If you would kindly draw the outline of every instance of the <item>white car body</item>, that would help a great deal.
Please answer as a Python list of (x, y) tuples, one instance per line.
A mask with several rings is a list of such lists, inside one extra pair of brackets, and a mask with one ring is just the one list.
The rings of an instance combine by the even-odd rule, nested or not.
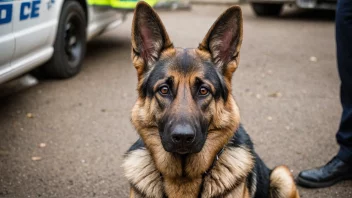
[[(56, 35), (62, 7), (65, 0), (0, 0), (0, 84), (15, 78), (39, 66), (49, 60), (55, 51), (53, 47)], [(124, 20), (126, 13), (113, 10), (108, 8), (91, 6), (84, 0), (77, 0), (85, 9), (86, 15), (88, 19), (87, 24), (87, 41), (106, 30), (116, 26)]]

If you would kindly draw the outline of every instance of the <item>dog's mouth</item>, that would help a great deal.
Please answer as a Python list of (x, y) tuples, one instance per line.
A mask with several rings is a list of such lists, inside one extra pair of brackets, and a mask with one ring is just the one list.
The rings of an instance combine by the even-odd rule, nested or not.
[(181, 155), (183, 155), (190, 154), (191, 152), (191, 151), (187, 149), (181, 148), (182, 149), (178, 149), (174, 152)]
[(200, 152), (201, 149), (185, 148), (168, 149), (164, 147), (165, 151), (175, 154), (184, 155), (192, 154)]

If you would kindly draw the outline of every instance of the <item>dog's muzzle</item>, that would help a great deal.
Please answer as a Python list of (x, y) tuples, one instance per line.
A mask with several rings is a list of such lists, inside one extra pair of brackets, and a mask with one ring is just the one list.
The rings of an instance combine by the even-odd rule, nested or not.
[(162, 138), (162, 143), (165, 150), (169, 152), (181, 154), (183, 155), (186, 154), (199, 152), (203, 146), (199, 146), (199, 143), (197, 143), (197, 131), (195, 127), (190, 124), (186, 123), (179, 124), (176, 124), (167, 128), (165, 132), (166, 132), (164, 138)]

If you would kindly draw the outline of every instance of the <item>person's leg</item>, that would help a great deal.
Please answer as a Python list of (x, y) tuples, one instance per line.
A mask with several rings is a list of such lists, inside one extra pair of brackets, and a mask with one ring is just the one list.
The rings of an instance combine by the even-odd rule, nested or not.
[(336, 37), (337, 59), (339, 73), (341, 81), (340, 99), (343, 108), (343, 112), (341, 117), (340, 126), (336, 135), (336, 139), (340, 146), (340, 149), (337, 155), (332, 160), (322, 167), (314, 169), (302, 171), (297, 178), (297, 184), (306, 187), (317, 188), (330, 186), (342, 180), (348, 179), (352, 179), (352, 0), (338, 0), (336, 15)]
[(336, 35), (337, 57), (338, 68), (341, 81), (341, 90), (340, 94), (343, 111), (342, 115), (339, 129), (336, 135), (337, 142), (339, 143), (340, 147), (337, 157), (346, 162), (347, 163), (352, 164), (352, 0), (339, 0), (336, 15)]

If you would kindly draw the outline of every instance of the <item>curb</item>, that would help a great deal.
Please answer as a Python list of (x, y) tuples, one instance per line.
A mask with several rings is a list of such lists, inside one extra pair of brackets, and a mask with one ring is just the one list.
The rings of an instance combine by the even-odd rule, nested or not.
[(245, 0), (190, 0), (190, 3), (193, 4), (200, 4), (207, 5), (205, 4), (212, 5), (229, 5), (240, 4), (245, 3)]

